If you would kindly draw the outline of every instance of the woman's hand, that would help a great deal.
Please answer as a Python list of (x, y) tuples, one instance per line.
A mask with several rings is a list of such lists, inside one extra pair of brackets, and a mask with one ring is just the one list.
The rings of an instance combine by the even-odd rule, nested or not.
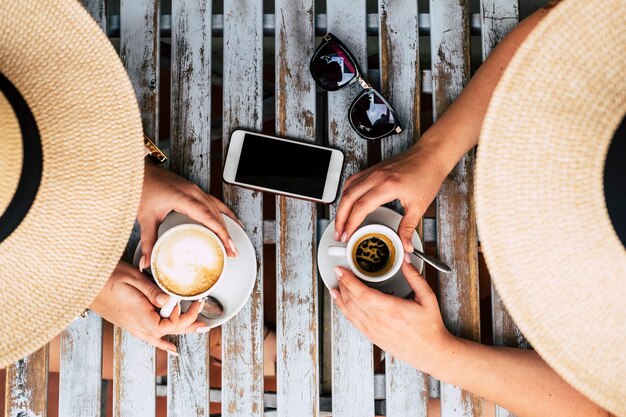
[(405, 252), (413, 252), (412, 238), (413, 233), (422, 216), (436, 195), (442, 183), (449, 171), (449, 163), (443, 163), (436, 152), (419, 143), (408, 151), (402, 154), (371, 167), (350, 177), (345, 183), (341, 199), (337, 210), (335, 222), (335, 240), (346, 242), (364, 220), (366, 216), (380, 206), (393, 200), (398, 199), (404, 208), (405, 213), (398, 228), (398, 233), (403, 242)]
[(337, 306), (351, 323), (371, 341), (385, 351), (420, 370), (431, 373), (435, 370), (454, 338), (445, 327), (439, 309), (437, 298), (427, 283), (413, 266), (405, 262), (401, 270), (415, 293), (414, 299), (409, 300), (386, 294), (367, 286), (358, 279), (349, 269), (338, 267), (335, 270), (339, 284), (339, 290), (331, 289), (331, 295)]
[(196, 320), (203, 306), (203, 302), (195, 302), (186, 313), (180, 315), (180, 307), (176, 307), (168, 319), (161, 318), (157, 309), (166, 303), (169, 297), (159, 287), (136, 268), (126, 263), (120, 262), (104, 287), (89, 307), (106, 320), (125, 329), (135, 336), (159, 348), (176, 354), (176, 348), (174, 344), (161, 338), (166, 335), (200, 332), (206, 332), (210, 328), (204, 323)]
[(152, 249), (157, 239), (158, 226), (172, 210), (186, 215), (215, 232), (224, 245), (228, 256), (234, 257), (238, 256), (237, 250), (229, 234), (221, 214), (223, 213), (242, 224), (233, 212), (223, 203), (212, 196), (206, 194), (197, 186), (191, 182), (167, 170), (146, 161), (145, 168), (145, 176), (139, 210), (137, 217), (141, 231), (142, 257), (140, 263), (141, 270), (149, 265)]

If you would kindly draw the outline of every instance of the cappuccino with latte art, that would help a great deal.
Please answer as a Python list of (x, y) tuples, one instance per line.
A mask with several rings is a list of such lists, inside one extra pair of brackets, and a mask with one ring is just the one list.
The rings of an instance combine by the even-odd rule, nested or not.
[(184, 225), (171, 229), (159, 238), (152, 255), (152, 274), (160, 285), (169, 292), (182, 297), (192, 297), (204, 293), (213, 287), (220, 277), (224, 268), (225, 258), (225, 251), (217, 236), (207, 229), (193, 225)]

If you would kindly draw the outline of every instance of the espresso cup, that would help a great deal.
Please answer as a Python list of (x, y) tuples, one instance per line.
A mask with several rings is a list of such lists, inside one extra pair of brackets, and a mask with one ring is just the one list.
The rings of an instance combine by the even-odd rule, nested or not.
[(404, 259), (404, 250), (401, 240), (395, 231), (386, 226), (378, 224), (371, 224), (362, 227), (355, 231), (345, 246), (329, 246), (327, 254), (332, 257), (344, 257), (350, 269), (356, 276), (365, 281), (379, 283), (387, 280), (395, 275), (401, 267)]
[(225, 248), (217, 235), (205, 227), (197, 224), (181, 224), (171, 228), (161, 235), (155, 244), (152, 253), (150, 263), (152, 274), (157, 284), (170, 298), (161, 309), (160, 315), (165, 318), (169, 317), (177, 304), (182, 300), (195, 301), (207, 297), (216, 287), (226, 267), (227, 258)]

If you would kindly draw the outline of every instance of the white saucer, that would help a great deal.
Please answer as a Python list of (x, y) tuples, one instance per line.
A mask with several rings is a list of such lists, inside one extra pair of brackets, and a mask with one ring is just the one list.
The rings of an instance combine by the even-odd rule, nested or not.
[[(257, 260), (253, 245), (243, 228), (228, 216), (222, 214), (229, 233), (239, 252), (239, 258), (228, 258), (224, 272), (211, 295), (221, 301), (226, 314), (220, 319), (209, 319), (201, 315), (198, 316), (198, 320), (205, 322), (212, 328), (219, 326), (235, 316), (243, 307), (249, 298), (253, 288), (257, 274)], [(188, 217), (176, 212), (172, 212), (166, 218), (159, 228), (158, 235), (160, 236), (167, 230), (175, 225), (193, 222)], [(138, 243), (132, 263), (137, 266), (141, 257), (141, 242)], [(181, 308), (184, 313), (192, 303), (188, 301), (181, 301)]]
[[(337, 289), (338, 283), (334, 271), (335, 266), (340, 266), (349, 268), (345, 258), (331, 257), (327, 255), (329, 246), (341, 246), (345, 247), (346, 243), (334, 241), (335, 225), (335, 220), (331, 221), (321, 237), (318, 247), (318, 267), (322, 280), (329, 289)], [(398, 296), (404, 298), (411, 294), (412, 290), (400, 270), (398, 273), (386, 281), (381, 283), (375, 283), (363, 281), (368, 286), (376, 289), (384, 293)], [(380, 207), (368, 215), (361, 225), (362, 226), (370, 224), (381, 224), (387, 226), (396, 231), (401, 220), (402, 216), (398, 213), (386, 207)], [(423, 252), (423, 246), (420, 237), (415, 231), (412, 238), (413, 247)], [(422, 260), (411, 254), (412, 263), (421, 273), (423, 270), (423, 264)]]

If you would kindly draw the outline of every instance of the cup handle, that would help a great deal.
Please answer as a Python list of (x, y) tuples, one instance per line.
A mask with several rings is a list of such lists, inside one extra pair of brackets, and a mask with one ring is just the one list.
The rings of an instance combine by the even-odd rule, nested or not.
[(171, 316), (172, 312), (175, 307), (182, 300), (177, 297), (173, 296), (170, 296), (170, 297), (163, 307), (160, 310), (160, 316), (164, 318), (168, 318)]
[(346, 254), (346, 247), (340, 246), (329, 246), (328, 249), (327, 253), (329, 256), (336, 257), (344, 257)]

